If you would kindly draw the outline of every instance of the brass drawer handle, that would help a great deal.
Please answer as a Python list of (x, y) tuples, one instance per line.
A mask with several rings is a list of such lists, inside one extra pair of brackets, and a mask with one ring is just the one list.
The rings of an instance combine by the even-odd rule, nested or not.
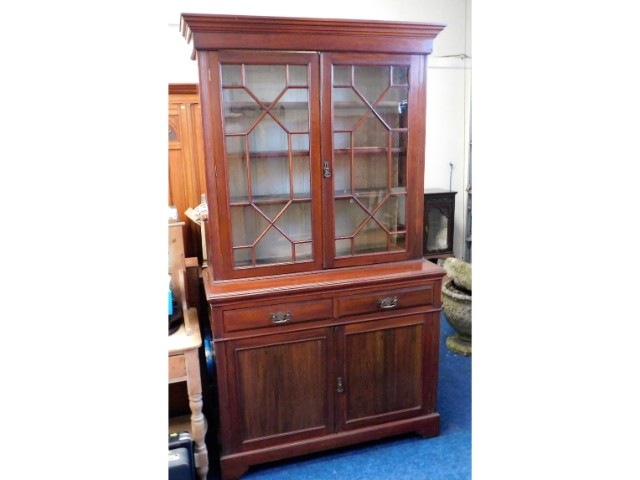
[(378, 304), (381, 309), (392, 309), (396, 307), (398, 303), (398, 299), (397, 295), (392, 297), (386, 297), (378, 301)]
[(291, 318), (291, 316), (290, 312), (276, 312), (270, 314), (270, 318), (273, 324), (280, 324), (288, 322)]

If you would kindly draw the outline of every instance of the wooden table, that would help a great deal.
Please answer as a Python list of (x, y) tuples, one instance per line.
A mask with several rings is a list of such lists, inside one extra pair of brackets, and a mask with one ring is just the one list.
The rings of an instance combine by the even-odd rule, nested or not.
[[(178, 331), (168, 337), (169, 373), (169, 383), (186, 381), (191, 412), (189, 429), (195, 445), (194, 452), (194, 458), (196, 469), (201, 480), (206, 480), (208, 469), (208, 453), (205, 441), (205, 436), (207, 429), (207, 421), (202, 411), (203, 401), (198, 350), (202, 343), (198, 321), (197, 308), (191, 308), (186, 311), (185, 321)], [(170, 418), (170, 431), (180, 427), (172, 427)], [(189, 329), (192, 334), (186, 334)]]

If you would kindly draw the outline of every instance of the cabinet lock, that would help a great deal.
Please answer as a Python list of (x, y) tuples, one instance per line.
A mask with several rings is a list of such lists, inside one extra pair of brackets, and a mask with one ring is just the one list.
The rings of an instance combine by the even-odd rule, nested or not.
[(270, 316), (271, 321), (275, 324), (279, 324), (288, 322), (291, 318), (291, 316), (290, 312), (278, 312), (274, 313), (271, 313)]
[(329, 163), (328, 161), (324, 161), (323, 164), (323, 175), (325, 178), (329, 178), (332, 176)]

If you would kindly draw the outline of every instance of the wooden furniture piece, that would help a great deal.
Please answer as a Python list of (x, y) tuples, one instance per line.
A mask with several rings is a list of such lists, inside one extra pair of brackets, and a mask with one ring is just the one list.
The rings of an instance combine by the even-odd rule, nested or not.
[(425, 189), (424, 196), (424, 225), (425, 233), (424, 237), (423, 254), (424, 257), (431, 260), (453, 256), (454, 217), (455, 209), (455, 196), (457, 192), (454, 192), (442, 189)]
[(397, 22), (280, 18), (183, 14), (180, 25), (187, 41), (192, 41), (199, 68), (209, 219), (206, 226), (209, 264), (203, 275), (216, 356), (219, 407), (222, 477), (226, 480), (239, 478), (250, 465), (412, 431), (428, 437), (439, 434), (439, 415), (436, 411), (441, 287), (444, 270), (422, 258), (426, 64), (433, 42), (444, 25)]
[[(190, 419), (190, 425), (186, 426), (178, 419), (175, 423), (169, 422), (169, 432), (189, 430), (194, 443), (194, 458), (196, 469), (201, 480), (206, 480), (208, 469), (208, 451), (205, 441), (205, 437), (207, 429), (207, 422), (202, 410), (203, 405), (202, 398), (202, 391), (198, 350), (202, 344), (198, 321), (198, 317), (196, 308), (190, 308), (185, 313), (185, 322), (178, 331), (168, 337), (168, 357), (169, 383), (186, 381), (191, 412)], [(186, 330), (192, 331), (189, 335)]]
[(169, 384), (186, 381), (191, 413), (188, 426), (182, 419), (169, 419), (169, 433), (186, 430), (190, 431), (194, 444), (194, 457), (195, 465), (201, 480), (206, 480), (208, 469), (208, 451), (205, 441), (207, 426), (206, 419), (202, 411), (203, 401), (200, 371), (199, 349), (202, 345), (197, 308), (189, 306), (199, 302), (199, 294), (193, 292), (193, 284), (195, 279), (197, 292), (198, 278), (193, 278), (198, 266), (196, 257), (185, 258), (182, 230), (185, 222), (174, 222), (170, 221), (168, 225), (168, 270), (171, 277), (172, 290), (176, 303), (182, 310), (183, 322), (178, 331), (168, 336), (168, 359)]
[(204, 145), (203, 138), (200, 101), (196, 84), (169, 84), (168, 89), (168, 130), (168, 176), (168, 205), (176, 206), (180, 220), (187, 222), (183, 231), (186, 257), (196, 257), (203, 262), (200, 227), (188, 220), (184, 212), (189, 208), (194, 208), (201, 203), (201, 195), (205, 193), (206, 189), (204, 166)]

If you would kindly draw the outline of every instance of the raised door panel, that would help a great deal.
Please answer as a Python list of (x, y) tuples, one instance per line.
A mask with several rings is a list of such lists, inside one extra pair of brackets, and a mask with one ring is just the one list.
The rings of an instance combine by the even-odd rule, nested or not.
[(344, 362), (342, 384), (343, 394), (340, 398), (340, 430), (353, 429), (428, 413), (434, 386), (427, 380), (432, 371), (429, 361), (433, 358), (433, 342), (429, 341), (432, 337), (431, 322), (425, 321), (431, 314), (423, 314), (388, 320), (353, 324), (344, 327), (344, 333), (340, 341), (340, 354)]
[(325, 264), (329, 267), (336, 267), (404, 260), (421, 257), (421, 244), (424, 138), (424, 108), (421, 103), (424, 96), (423, 60), (421, 56), (323, 53), (322, 57), (323, 79), (323, 116), (322, 120), (323, 160), (327, 162), (324, 186), (325, 232)]
[(210, 52), (209, 59), (212, 73), (209, 102), (219, 117), (208, 128), (212, 128), (219, 221), (220, 249), (219, 278), (239, 278), (317, 270), (322, 264), (320, 153), (319, 126), (319, 64), (318, 55), (303, 53), (246, 52)]
[(235, 435), (234, 443), (237, 450), (248, 450), (285, 442), (291, 442), (329, 433), (333, 430), (333, 392), (329, 389), (333, 382), (333, 329), (317, 329), (301, 333), (280, 334), (246, 339), (230, 342), (230, 370), (229, 387), (233, 398), (230, 403)]

